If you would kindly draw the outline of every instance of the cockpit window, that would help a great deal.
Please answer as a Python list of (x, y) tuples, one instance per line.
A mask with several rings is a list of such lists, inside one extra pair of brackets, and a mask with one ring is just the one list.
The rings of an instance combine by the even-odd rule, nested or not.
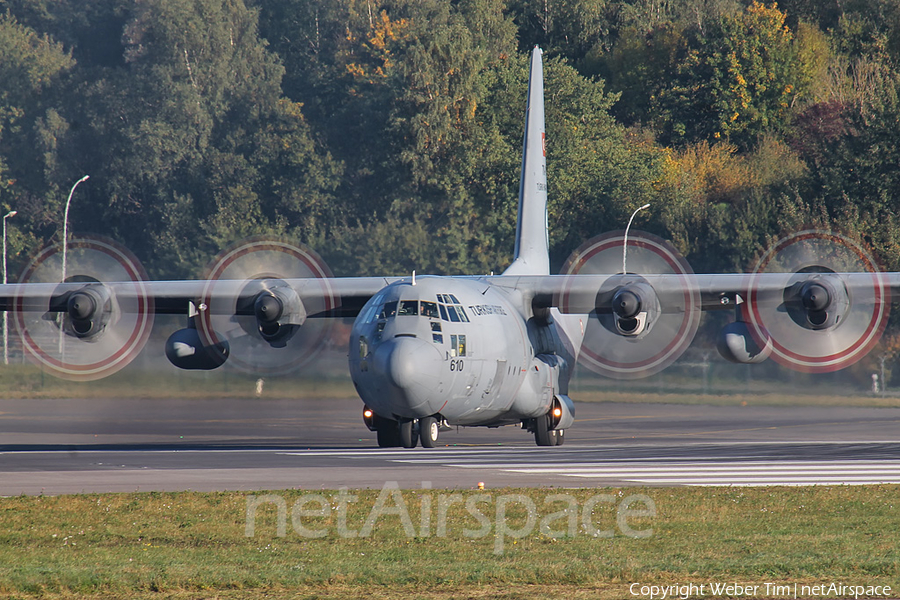
[(385, 319), (394, 317), (397, 311), (397, 301), (393, 301), (391, 302), (387, 302), (383, 307), (378, 316), (379, 319)]
[(463, 308), (456, 296), (451, 294), (437, 294), (437, 298), (439, 303), (438, 307), (440, 311), (441, 317), (444, 321), (459, 322), (469, 322), (469, 318)]
[(381, 306), (380, 302), (381, 302), (382, 295), (378, 293), (372, 300), (369, 306), (366, 310), (365, 314), (361, 315), (361, 319), (363, 323), (369, 323), (373, 322), (376, 318), (380, 310)]
[(433, 318), (438, 318), (438, 311), (437, 304), (433, 302), (423, 301), (421, 303), (421, 315), (426, 317)]
[(452, 305), (447, 307), (449, 315), (450, 321), (453, 322), (459, 322), (460, 318), (454, 306), (453, 307)]
[(414, 316), (418, 315), (418, 301), (412, 300), (413, 301), (408, 300), (406, 301), (401, 301), (399, 307), (398, 316)]

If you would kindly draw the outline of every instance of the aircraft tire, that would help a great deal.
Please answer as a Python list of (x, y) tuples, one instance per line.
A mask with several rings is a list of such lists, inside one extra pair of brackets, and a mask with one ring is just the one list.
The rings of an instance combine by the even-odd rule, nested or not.
[(535, 419), (534, 431), (535, 441), (538, 446), (551, 446), (556, 445), (555, 437), (549, 427), (549, 416), (545, 414), (540, 416)]
[(381, 421), (376, 431), (378, 444), (382, 448), (398, 447), (401, 445), (400, 432), (396, 421), (382, 420)]
[(415, 448), (418, 442), (418, 432), (414, 426), (414, 422), (411, 420), (403, 420), (405, 421), (400, 421), (399, 428), (400, 445), (407, 449)]
[(555, 443), (556, 446), (561, 446), (564, 444), (565, 438), (565, 430), (561, 429), (562, 430), (556, 430), (556, 434)]
[(419, 435), (423, 448), (434, 448), (437, 443), (439, 435), (439, 425), (436, 418), (432, 416), (428, 416), (419, 420)]

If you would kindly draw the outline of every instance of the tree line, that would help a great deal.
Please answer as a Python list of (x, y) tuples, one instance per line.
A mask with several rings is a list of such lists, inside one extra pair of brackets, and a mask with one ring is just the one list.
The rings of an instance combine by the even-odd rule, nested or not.
[(501, 271), (512, 259), (528, 55), (534, 44), (545, 49), (547, 142), (552, 256), (556, 266), (587, 237), (623, 226), (634, 208), (649, 202), (635, 226), (672, 240), (698, 272), (744, 270), (779, 236), (809, 225), (838, 229), (869, 246), (887, 270), (900, 270), (897, 203), (900, 186), (900, 5), (892, 0), (786, 0), (776, 5), (744, 0), (138, 0), (0, 0), (0, 210), (19, 212), (8, 224), (12, 273), (41, 246), (61, 238), (64, 203), (71, 185), (85, 173), (92, 177), (75, 192), (69, 231), (102, 233), (130, 247), (154, 278), (194, 278), (222, 247), (253, 234), (283, 235), (318, 250), (337, 275), (424, 273), (450, 274)]

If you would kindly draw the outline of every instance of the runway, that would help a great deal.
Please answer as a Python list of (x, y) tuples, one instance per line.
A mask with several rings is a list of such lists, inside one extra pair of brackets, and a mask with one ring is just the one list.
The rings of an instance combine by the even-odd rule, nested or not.
[(389, 481), (406, 488), (475, 488), (480, 481), (488, 488), (515, 486), (573, 487), (715, 485), (850, 485), (900, 482), (900, 408), (776, 407), (590, 403), (577, 404), (577, 419), (563, 447), (537, 448), (531, 435), (515, 427), (462, 429), (442, 433), (438, 449), (377, 449), (373, 434), (362, 425), (360, 401), (307, 398), (195, 400), (164, 399), (0, 400), (0, 495), (141, 491), (379, 488)]

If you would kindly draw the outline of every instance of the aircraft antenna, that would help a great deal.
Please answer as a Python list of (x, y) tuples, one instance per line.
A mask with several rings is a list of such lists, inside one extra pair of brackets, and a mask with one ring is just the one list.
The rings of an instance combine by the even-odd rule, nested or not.
[(649, 207), (651, 205), (647, 203), (635, 210), (632, 214), (630, 218), (626, 227), (624, 236), (623, 241), (623, 246), (622, 273), (627, 274), (626, 266), (627, 254), (627, 247), (628, 233), (632, 223), (637, 213)]

